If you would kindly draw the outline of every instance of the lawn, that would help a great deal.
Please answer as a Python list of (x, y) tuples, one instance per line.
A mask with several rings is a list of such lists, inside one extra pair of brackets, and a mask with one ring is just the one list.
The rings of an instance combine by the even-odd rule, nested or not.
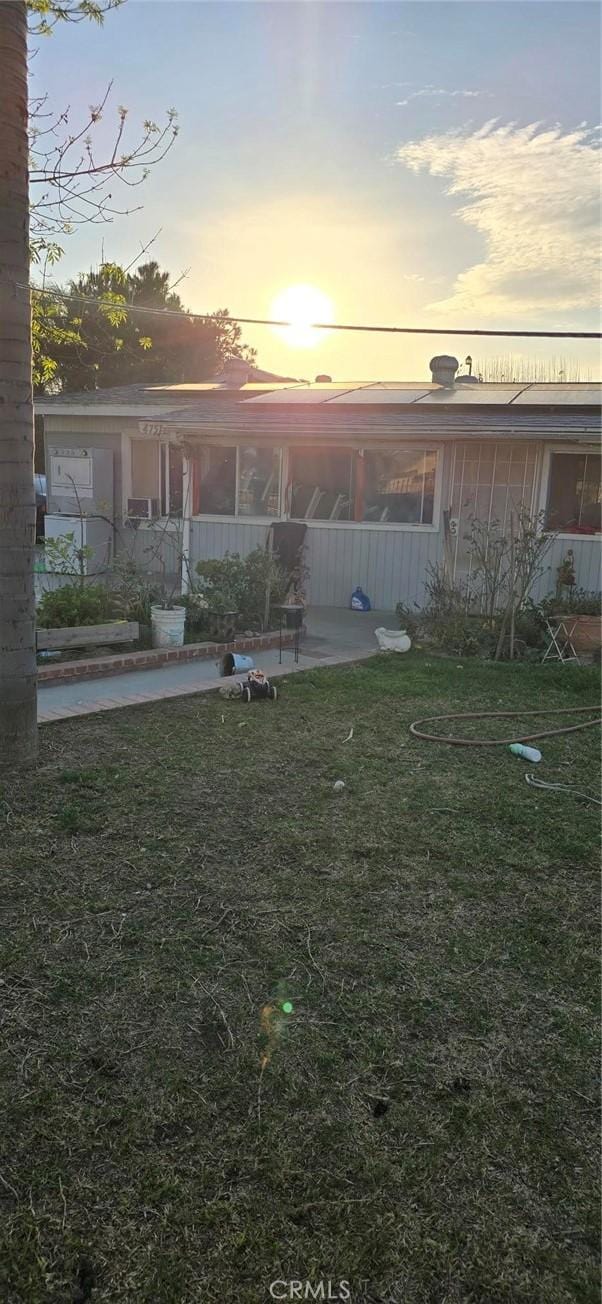
[[(568, 794), (532, 789), (525, 783), (526, 764), (504, 749), (456, 749), (410, 738), (412, 719), (442, 711), (584, 705), (599, 700), (596, 672), (586, 668), (427, 661), (413, 655), (306, 673), (284, 681), (279, 702), (246, 706), (210, 694), (43, 727), (38, 770), (0, 788), (2, 879), (2, 989), (0, 1298), (3, 1304), (227, 1304), (289, 1299), (292, 1279), (337, 1297), (382, 1304), (552, 1304), (597, 1301), (598, 808)], [(543, 741), (538, 777), (597, 792), (600, 731), (594, 729)]]

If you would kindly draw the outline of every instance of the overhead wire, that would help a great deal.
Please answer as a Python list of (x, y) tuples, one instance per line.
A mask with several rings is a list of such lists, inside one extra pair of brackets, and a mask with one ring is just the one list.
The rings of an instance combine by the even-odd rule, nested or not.
[[(391, 326), (360, 324), (317, 322), (307, 324), (310, 329), (329, 331), (399, 334), (409, 335), (524, 338), (543, 338), (597, 340), (602, 339), (602, 332), (585, 331), (513, 330), (458, 327)], [(107, 301), (104, 306), (120, 312), (177, 319), (181, 321), (182, 317), (209, 322), (220, 320), (220, 313), (202, 313)], [(17, 281), (16, 288), (65, 303), (100, 307), (104, 300), (92, 297), (71, 295)], [(296, 323), (285, 320), (239, 316), (228, 313), (224, 320), (233, 324), (287, 328)]]

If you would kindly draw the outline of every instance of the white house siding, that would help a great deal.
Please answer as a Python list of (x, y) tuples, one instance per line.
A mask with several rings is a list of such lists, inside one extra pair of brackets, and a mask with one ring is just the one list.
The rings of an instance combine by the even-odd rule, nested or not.
[(191, 522), (191, 556), (194, 560), (222, 558), (226, 552), (235, 553), (245, 556), (256, 548), (266, 546), (269, 523), (261, 524), (246, 523), (242, 521), (218, 520), (202, 520), (197, 518)]
[(136, 561), (141, 570), (151, 574), (164, 573), (169, 576), (179, 574), (181, 567), (179, 556), (181, 543), (178, 535), (160, 527), (150, 528), (144, 524), (137, 528), (125, 527), (120, 536), (121, 550)]
[(441, 535), (436, 531), (402, 530), (373, 530), (365, 526), (347, 529), (312, 526), (308, 529), (307, 560), (310, 575), (308, 596), (312, 605), (323, 606), (348, 607), (353, 588), (360, 585), (368, 595), (374, 607), (385, 610), (394, 608), (398, 601), (423, 604), (427, 563), (439, 560), (441, 550)]
[(602, 586), (601, 564), (602, 560), (601, 542), (600, 537), (578, 539), (557, 537), (543, 560), (544, 572), (534, 586), (531, 595), (534, 600), (538, 600), (555, 590), (557, 577), (556, 572), (559, 565), (565, 558), (570, 549), (573, 553), (577, 586), (589, 592), (599, 593)]

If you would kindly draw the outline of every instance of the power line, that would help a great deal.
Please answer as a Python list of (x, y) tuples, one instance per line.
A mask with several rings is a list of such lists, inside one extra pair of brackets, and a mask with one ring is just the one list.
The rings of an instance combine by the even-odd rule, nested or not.
[[(521, 330), (433, 327), (366, 325), (316, 322), (308, 323), (306, 327), (317, 330), (398, 334), (482, 337), (531, 338), (584, 339), (602, 339), (602, 332)], [(166, 318), (176, 318), (181, 321), (182, 317), (209, 322), (219, 320), (218, 314), (192, 312), (106, 302), (104, 306), (124, 313), (137, 313)], [(60, 301), (77, 305), (90, 305), (98, 307), (103, 304), (103, 300), (91, 297), (68, 295), (58, 291), (45, 289), (17, 282), (17, 288)], [(263, 319), (228, 315), (224, 320), (236, 324), (285, 328), (296, 325), (293, 321)]]

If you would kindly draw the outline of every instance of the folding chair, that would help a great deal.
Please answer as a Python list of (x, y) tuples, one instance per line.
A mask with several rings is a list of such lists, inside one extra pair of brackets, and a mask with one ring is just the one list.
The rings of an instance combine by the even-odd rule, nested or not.
[(557, 616), (546, 619), (546, 627), (549, 638), (549, 642), (542, 660), (542, 664), (548, 660), (557, 660), (563, 663), (574, 661), (579, 663), (579, 658), (573, 645), (572, 639), (577, 620), (568, 616)]

